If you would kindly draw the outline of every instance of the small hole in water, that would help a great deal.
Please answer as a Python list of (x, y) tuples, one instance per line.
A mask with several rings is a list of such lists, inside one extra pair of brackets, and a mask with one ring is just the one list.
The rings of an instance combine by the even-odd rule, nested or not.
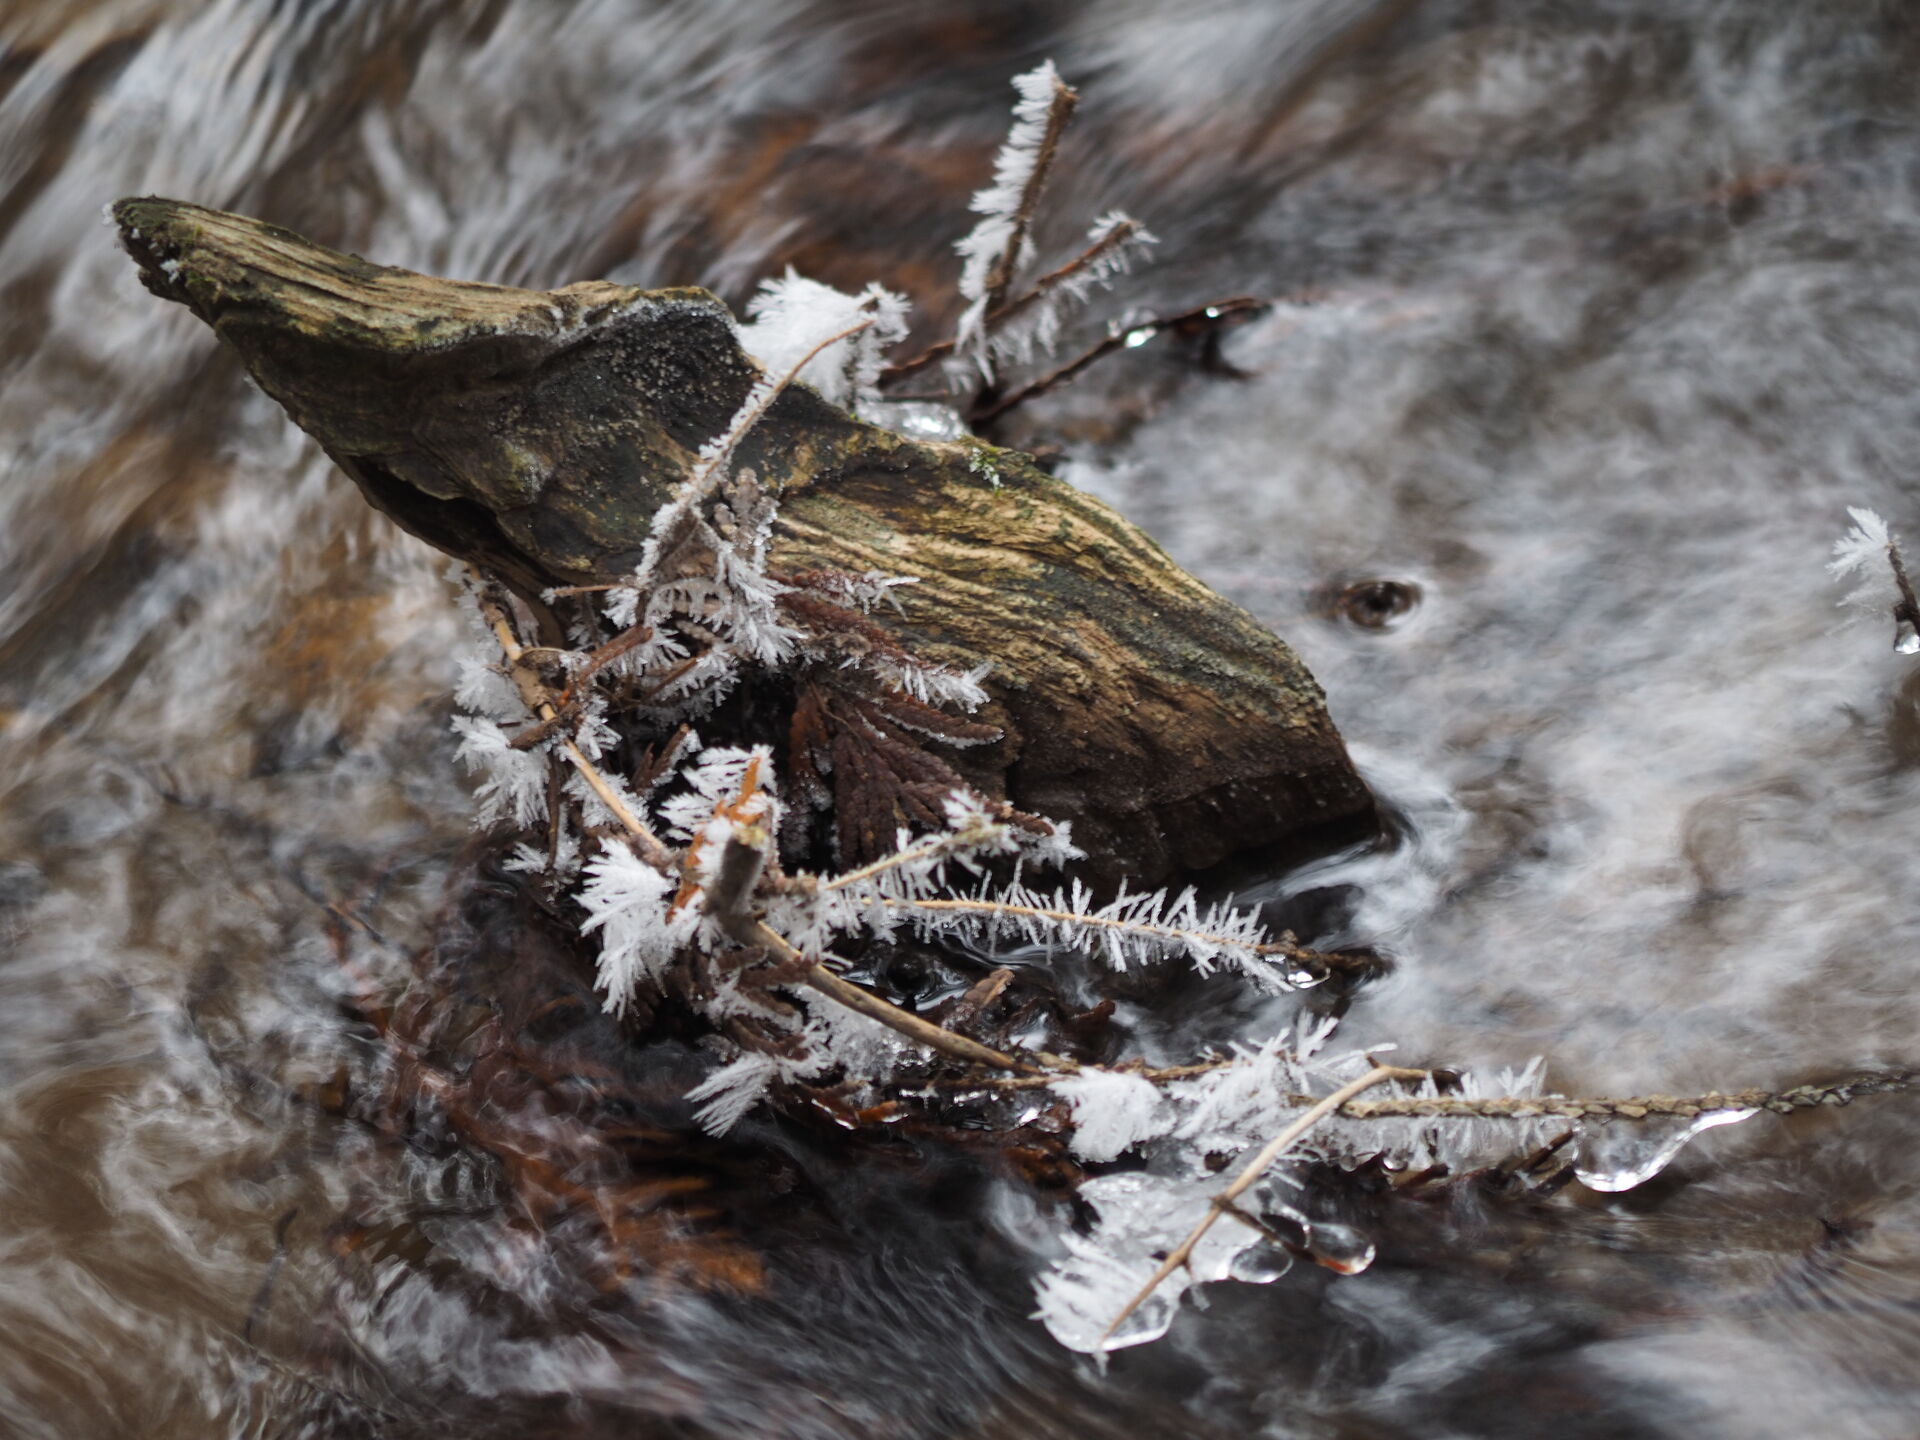
[(1337, 596), (1337, 608), (1352, 624), (1366, 629), (1381, 630), (1390, 629), (1417, 609), (1422, 597), (1421, 587), (1414, 582), (1389, 579), (1369, 579), (1349, 585)]

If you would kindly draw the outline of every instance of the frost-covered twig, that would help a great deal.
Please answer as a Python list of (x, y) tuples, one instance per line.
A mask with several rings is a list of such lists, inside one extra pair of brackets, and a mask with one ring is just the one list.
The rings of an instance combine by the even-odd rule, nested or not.
[[(1898, 1070), (1850, 1076), (1839, 1080), (1774, 1091), (1756, 1088), (1683, 1097), (1670, 1095), (1574, 1097), (1546, 1096), (1395, 1096), (1387, 1099), (1350, 1101), (1339, 1109), (1340, 1118), (1355, 1121), (1404, 1119), (1485, 1119), (1490, 1120), (1691, 1118), (1718, 1111), (1734, 1110), (1791, 1113), (1796, 1110), (1846, 1105), (1859, 1096), (1908, 1090), (1920, 1085), (1920, 1070)], [(1233, 1057), (1176, 1066), (1160, 1067), (1082, 1065), (1079, 1069), (1135, 1076), (1160, 1085), (1228, 1069), (1245, 1062)], [(1012, 1078), (957, 1078), (952, 1084), (1007, 1092), (1043, 1088), (1058, 1083), (1054, 1076), (1023, 1076)], [(1301, 1093), (1281, 1093), (1274, 1101), (1283, 1110), (1320, 1104), (1323, 1097)]]
[(1865, 507), (1848, 507), (1853, 526), (1835, 544), (1828, 570), (1836, 580), (1852, 576), (1861, 582), (1840, 602), (1881, 618), (1891, 616), (1896, 626), (1895, 648), (1903, 654), (1920, 653), (1920, 601), (1908, 576), (1900, 546), (1882, 517)]
[(1025, 292), (988, 315), (989, 325), (1007, 322), (1065, 290), (1079, 297), (1096, 284), (1123, 269), (1133, 248), (1155, 243), (1155, 238), (1136, 220), (1119, 212), (1112, 212), (1094, 223), (1087, 247), (1071, 260), (1036, 279)]
[(1773, 1091), (1758, 1088), (1688, 1097), (1653, 1095), (1633, 1097), (1404, 1097), (1351, 1103), (1341, 1110), (1342, 1118), (1361, 1120), (1396, 1118), (1470, 1118), (1522, 1120), (1544, 1118), (1642, 1119), (1650, 1116), (1688, 1118), (1724, 1110), (1765, 1110), (1776, 1113), (1847, 1104), (1859, 1096), (1912, 1089), (1920, 1082), (1920, 1071), (1901, 1070), (1852, 1076), (1840, 1080)]
[[(805, 983), (822, 994), (885, 1025), (932, 1050), (966, 1062), (1031, 1075), (1041, 1074), (1043, 1067), (1019, 1059), (942, 1028), (889, 1003), (827, 969), (824, 965), (815, 964), (806, 972)], [(790, 961), (801, 960), (801, 952), (763, 922), (754, 921), (753, 938)]]
[[(1034, 281), (1024, 292), (985, 314), (981, 327), (995, 356), (1011, 352), (1025, 360), (1036, 349), (1049, 353), (1054, 347), (1065, 301), (1083, 302), (1096, 286), (1107, 284), (1130, 267), (1134, 252), (1156, 240), (1139, 222), (1116, 211), (1100, 218), (1089, 231), (1089, 244), (1080, 254)], [(957, 337), (933, 343), (910, 359), (885, 368), (879, 377), (886, 383), (897, 381), (951, 355), (959, 341)]]
[[(972, 897), (943, 898), (883, 893), (872, 895), (869, 902), (900, 913), (925, 933), (943, 933), (970, 927), (989, 936), (1018, 935), (1030, 943), (1097, 946), (1116, 970), (1130, 962), (1172, 953), (1185, 954), (1203, 975), (1222, 959), (1277, 988), (1300, 988), (1326, 977), (1300, 963), (1308, 953), (1292, 943), (1271, 941), (1255, 914), (1220, 903), (1201, 910), (1191, 888), (1172, 899), (1164, 891), (1129, 894), (1123, 889), (1113, 900), (1096, 907), (1089, 892), (1079, 882), (1047, 895), (1014, 881), (1002, 887), (984, 886)], [(1294, 962), (1296, 969), (1276, 974), (1272, 960)]]
[(1037, 280), (1024, 294), (989, 314), (985, 322), (987, 352), (994, 361), (1029, 362), (1035, 354), (1046, 355), (1053, 353), (1068, 312), (1086, 301), (1096, 287), (1104, 287), (1129, 270), (1135, 255), (1154, 243), (1156, 238), (1137, 221), (1117, 211), (1104, 215), (1088, 230), (1088, 246), (1079, 256)]
[(881, 881), (895, 872), (913, 872), (931, 877), (943, 859), (967, 853), (1006, 851), (1013, 848), (1006, 826), (995, 821), (984, 809), (955, 798), (959, 803), (949, 805), (950, 829), (924, 837), (870, 863), (822, 882), (820, 889), (827, 892), (845, 891)]
[[(670, 857), (667, 848), (632, 811), (623, 798), (570, 738), (561, 741), (561, 750), (587, 786), (630, 833), (646, 860), (656, 865), (665, 865)], [(476, 593), (479, 607), (507, 659), (509, 670), (529, 707), (545, 723), (556, 719), (555, 709), (521, 663), (524, 652), (509, 618), (499, 603), (482, 588)]]
[(1290, 1147), (1327, 1116), (1366, 1090), (1393, 1079), (1417, 1080), (1425, 1078), (1428, 1072), (1392, 1066), (1374, 1066), (1365, 1074), (1323, 1098), (1267, 1144), (1212, 1201), (1207, 1214), (1183, 1242), (1166, 1257), (1149, 1280), (1110, 1323), (1101, 1339), (1109, 1341), (1121, 1325), (1146, 1301), (1167, 1277), (1183, 1266), (1217, 1219)]
[(692, 466), (674, 498), (656, 513), (635, 576), (626, 584), (642, 590), (652, 581), (654, 569), (661, 555), (671, 548), (670, 542), (724, 479), (736, 448), (806, 365), (824, 350), (875, 325), (878, 317), (871, 316), (817, 342), (781, 373), (762, 372), (724, 430), (701, 447)]
[[(1058, 149), (1060, 137), (1077, 103), (1077, 93), (1061, 80), (1051, 60), (1013, 81), (1019, 98), (1014, 109), (1015, 122), (996, 157), (993, 185), (976, 193), (970, 207), (984, 218), (955, 246), (965, 261), (960, 287), (962, 295), (975, 303), (968, 313), (975, 327), (1002, 302), (1016, 270), (1025, 261), (1032, 221)], [(964, 346), (969, 332), (969, 318), (962, 317), (959, 339)]]

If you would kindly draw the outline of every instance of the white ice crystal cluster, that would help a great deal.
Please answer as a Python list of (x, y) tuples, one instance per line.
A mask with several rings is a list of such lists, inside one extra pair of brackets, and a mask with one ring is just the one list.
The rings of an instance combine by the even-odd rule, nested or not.
[[(906, 336), (909, 305), (904, 298), (874, 283), (855, 296), (797, 274), (790, 266), (784, 276), (763, 281), (747, 308), (749, 323), (737, 329), (742, 347), (775, 376), (791, 372), (831, 403), (864, 414), (879, 400), (879, 380), (888, 350)], [(818, 349), (823, 336), (845, 335)]]
[(1853, 523), (1846, 533), (1833, 544), (1833, 558), (1828, 564), (1829, 573), (1837, 580), (1851, 579), (1858, 583), (1840, 603), (1877, 616), (1886, 616), (1901, 599), (1889, 561), (1889, 548), (1894, 542), (1886, 522), (1873, 510), (1861, 507), (1849, 507), (1848, 513)]

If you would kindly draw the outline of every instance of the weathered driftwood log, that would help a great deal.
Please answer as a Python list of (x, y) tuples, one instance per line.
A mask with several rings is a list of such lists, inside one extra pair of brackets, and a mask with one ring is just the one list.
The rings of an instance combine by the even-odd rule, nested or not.
[[(967, 754), (968, 778), (1030, 810), (1068, 820), (1105, 875), (1155, 880), (1279, 841), (1311, 846), (1367, 829), (1374, 813), (1311, 676), (1279, 638), (1175, 565), (1155, 543), (1105, 505), (1042, 471), (1026, 456), (975, 441), (924, 444), (858, 421), (802, 386), (788, 387), (737, 452), (781, 501), (770, 562), (778, 571), (839, 570), (913, 576), (901, 616), (881, 617), (921, 658), (968, 669), (985, 660), (1001, 742)], [(671, 496), (700, 446), (724, 430), (759, 371), (740, 347), (726, 306), (702, 289), (645, 290), (597, 281), (541, 292), (440, 279), (369, 263), (252, 219), (153, 197), (120, 201), (113, 213), (150, 291), (188, 306), (238, 352), (260, 385), (324, 446), (376, 507), (429, 544), (494, 571), (537, 607), (544, 588), (615, 580), (633, 570), (656, 510)]]

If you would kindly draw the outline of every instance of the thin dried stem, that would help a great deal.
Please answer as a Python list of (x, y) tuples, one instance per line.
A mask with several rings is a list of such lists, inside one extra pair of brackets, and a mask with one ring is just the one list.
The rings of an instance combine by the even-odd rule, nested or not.
[(1315, 1104), (1265, 1146), (1211, 1202), (1208, 1214), (1163, 1262), (1143, 1288), (1123, 1308), (1102, 1334), (1103, 1344), (1145, 1302), (1168, 1276), (1188, 1262), (1192, 1253), (1223, 1212), (1260, 1177), (1273, 1162), (1320, 1121), (1362, 1092), (1386, 1081), (1402, 1079), (1419, 1080), (1428, 1072), (1389, 1066), (1376, 1066), (1364, 1075), (1333, 1092)]
[(1115, 331), (1064, 365), (980, 407), (969, 416), (970, 422), (981, 425), (987, 424), (1030, 400), (1067, 383), (1102, 358), (1124, 348), (1132, 348), (1143, 342), (1137, 336), (1151, 338), (1167, 330), (1207, 321), (1216, 321), (1263, 307), (1267, 302), (1240, 296), (1169, 316), (1149, 318)]

